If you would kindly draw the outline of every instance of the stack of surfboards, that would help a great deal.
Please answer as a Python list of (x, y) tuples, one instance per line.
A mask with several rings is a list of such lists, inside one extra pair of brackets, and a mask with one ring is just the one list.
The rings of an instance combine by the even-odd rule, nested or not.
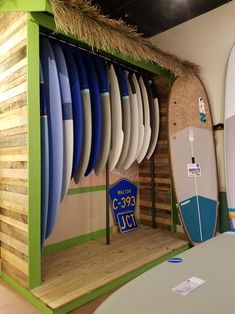
[(217, 174), (215, 150), (212, 121), (210, 111), (208, 99), (204, 87), (201, 82), (196, 76), (193, 76), (186, 80), (179, 78), (176, 79), (172, 87), (169, 100), (169, 114), (168, 118), (169, 140), (171, 164), (175, 194), (177, 199), (180, 219), (187, 235), (193, 245), (206, 241), (215, 235), (217, 219), (218, 203), (218, 195)]
[(93, 171), (98, 175), (104, 170), (108, 160), (110, 172), (115, 168), (126, 170), (136, 161), (140, 163), (145, 157), (149, 160), (154, 152), (157, 143), (159, 126), (159, 109), (155, 84), (145, 77), (133, 72), (127, 71), (123, 66), (109, 62), (102, 57), (84, 51), (68, 44), (62, 43), (55, 39), (49, 39), (45, 36), (40, 37), (40, 47), (41, 135), (41, 158), (42, 180), (41, 188), (42, 194), (41, 200), (42, 206), (42, 243), (51, 233), (54, 227), (60, 206), (68, 191), (70, 180), (73, 179), (78, 184), (82, 177), (87, 176)]

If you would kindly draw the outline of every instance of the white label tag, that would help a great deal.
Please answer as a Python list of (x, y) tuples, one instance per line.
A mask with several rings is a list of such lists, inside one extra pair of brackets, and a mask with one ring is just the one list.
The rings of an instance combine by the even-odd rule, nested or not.
[(201, 175), (201, 170), (200, 163), (190, 163), (192, 164), (187, 164), (187, 169), (188, 177), (200, 177)]
[(193, 142), (194, 141), (194, 137), (193, 128), (191, 127), (189, 127), (189, 142)]
[(172, 291), (177, 293), (183, 296), (185, 296), (192, 292), (192, 291), (196, 289), (200, 286), (205, 283), (205, 280), (203, 280), (199, 278), (195, 277), (192, 277), (187, 280), (183, 282), (174, 288), (173, 287)]
[(203, 114), (207, 113), (205, 111), (205, 104), (202, 98), (200, 96), (199, 99), (199, 112)]

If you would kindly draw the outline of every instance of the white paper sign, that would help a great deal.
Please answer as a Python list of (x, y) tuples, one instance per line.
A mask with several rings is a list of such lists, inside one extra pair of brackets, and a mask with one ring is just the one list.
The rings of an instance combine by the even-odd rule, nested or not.
[(200, 177), (201, 175), (201, 170), (200, 163), (190, 163), (192, 164), (187, 164), (187, 169), (188, 177)]
[(192, 292), (192, 291), (196, 289), (200, 286), (205, 283), (205, 280), (196, 277), (192, 277), (187, 280), (183, 282), (171, 290), (174, 292), (179, 294), (183, 296), (185, 296)]

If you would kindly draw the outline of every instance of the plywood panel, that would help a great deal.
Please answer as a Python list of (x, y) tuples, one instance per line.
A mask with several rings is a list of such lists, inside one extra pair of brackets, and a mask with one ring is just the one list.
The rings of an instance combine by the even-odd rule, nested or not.
[(5, 13), (0, 19), (0, 226), (1, 258), (2, 270), (26, 288), (28, 284), (28, 177), (28, 119), (27, 96), (27, 31), (26, 27), (27, 13)]

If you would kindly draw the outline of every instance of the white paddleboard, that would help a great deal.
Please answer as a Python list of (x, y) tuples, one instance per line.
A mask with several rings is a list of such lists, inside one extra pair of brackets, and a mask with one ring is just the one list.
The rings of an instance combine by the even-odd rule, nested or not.
[(232, 228), (235, 229), (235, 176), (235, 142), (234, 138), (235, 130), (235, 43), (231, 50), (228, 61), (225, 88), (225, 120), (224, 124), (225, 128), (224, 137), (224, 143), (225, 153), (224, 151), (225, 159), (225, 172), (227, 195), (227, 200), (228, 204), (229, 214), (231, 221)]
[(142, 77), (139, 78), (140, 87), (142, 95), (144, 112), (144, 134), (143, 143), (140, 150), (139, 154), (137, 157), (138, 164), (139, 163), (141, 163), (145, 156), (146, 156), (150, 141), (151, 136), (150, 117), (149, 105), (147, 91)]
[(112, 171), (115, 167), (117, 163), (121, 153), (123, 143), (124, 133), (123, 135), (122, 124), (122, 116), (121, 99), (119, 87), (117, 77), (115, 73), (113, 65), (111, 64), (109, 69), (108, 70), (108, 74), (110, 89), (111, 112), (111, 146), (109, 156), (109, 170)]

